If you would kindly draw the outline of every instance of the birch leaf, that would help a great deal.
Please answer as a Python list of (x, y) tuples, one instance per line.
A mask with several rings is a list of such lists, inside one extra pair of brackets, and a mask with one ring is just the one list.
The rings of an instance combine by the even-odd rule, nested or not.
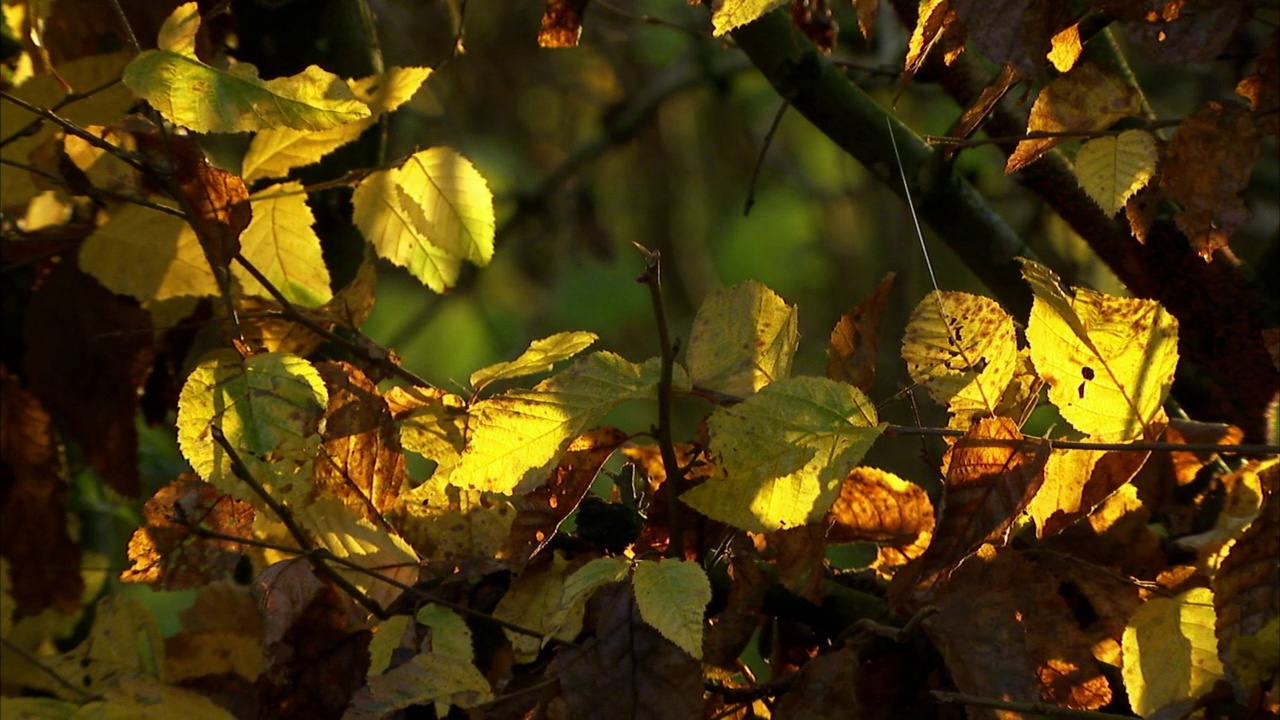
[(642, 561), (637, 564), (633, 577), (633, 585), (637, 604), (642, 620), (694, 658), (701, 659), (702, 651), (704, 611), (712, 596), (710, 583), (705, 572), (696, 563), (673, 559), (667, 559), (660, 561)]

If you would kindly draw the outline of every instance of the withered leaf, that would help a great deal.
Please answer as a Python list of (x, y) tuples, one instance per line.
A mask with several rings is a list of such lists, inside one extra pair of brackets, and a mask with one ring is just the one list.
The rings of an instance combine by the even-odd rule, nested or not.
[[(1028, 133), (1039, 132), (1094, 131), (1105, 129), (1120, 119), (1140, 112), (1140, 97), (1136, 89), (1119, 76), (1092, 63), (1077, 64), (1071, 71), (1060, 76), (1047, 84), (1037, 97), (1031, 109), (1027, 127)], [(1035, 161), (1068, 138), (1050, 137), (1022, 140), (1010, 156), (1006, 165), (1006, 173), (1013, 173)]]
[(878, 0), (853, 0), (853, 4), (856, 10), (859, 30), (865, 41), (869, 43), (873, 38), (879, 4)]
[[(1255, 72), (1242, 79), (1237, 86), (1236, 93), (1250, 100), (1250, 107), (1255, 113), (1280, 108), (1280, 30), (1274, 30), (1267, 45), (1257, 59)], [(1271, 111), (1271, 114), (1257, 116), (1258, 127), (1262, 132), (1273, 135), (1280, 134), (1280, 114)]]
[(183, 138), (184, 142), (171, 142), (172, 154), (177, 167), (177, 182), (193, 214), (188, 219), (196, 233), (204, 253), (216, 275), (228, 268), (240, 249), (240, 235), (253, 219), (247, 187), (239, 176), (209, 164), (191, 140)]
[(1169, 144), (1165, 161), (1160, 173), (1161, 186), (1168, 196), (1182, 206), (1175, 216), (1176, 223), (1198, 253), (1206, 260), (1211, 259), (1214, 251), (1227, 246), (1229, 238), (1248, 218), (1248, 212), (1239, 194), (1248, 186), (1251, 172), (1259, 154), (1258, 135), (1252, 116), (1239, 105), (1209, 102), (1183, 121)]
[(577, 46), (581, 33), (582, 17), (590, 0), (546, 0), (546, 5), (541, 21), (541, 27), (538, 37), (539, 46), (547, 48), (561, 48)]
[(601, 425), (573, 440), (547, 481), (529, 493), (515, 499), (516, 514), (506, 541), (504, 555), (517, 573), (534, 556), (551, 541), (563, 521), (573, 512), (590, 488), (602, 466), (627, 437), (620, 429)]
[(1151, 453), (1136, 451), (1120, 451), (1106, 452), (1086, 450), (1060, 450), (1052, 454), (1048, 461), (1045, 472), (1045, 481), (1029, 505), (1028, 510), (1037, 524), (1037, 535), (1042, 538), (1057, 534), (1073, 523), (1088, 515), (1118, 488), (1128, 482), (1140, 471)]
[(953, 8), (950, 0), (926, 0), (920, 4), (917, 23), (910, 38), (902, 76), (904, 86), (920, 70), (928, 56), (935, 46), (940, 48), (948, 65), (964, 51), (964, 28)]
[(998, 65), (1012, 65), (1023, 78), (1034, 78), (1042, 73), (1042, 67), (1051, 47), (1049, 40), (1068, 24), (1069, 16), (1067, 6), (1051, 0), (952, 0), (952, 6), (967, 31), (970, 47)]
[(893, 474), (876, 468), (861, 466), (851, 471), (842, 485), (840, 495), (827, 515), (827, 542), (831, 544), (866, 542), (874, 542), (896, 547), (906, 547), (933, 531), (935, 522), (934, 509), (924, 489)]
[(856, 718), (865, 717), (865, 710), (858, 694), (859, 686), (858, 678), (862, 664), (855, 649), (847, 646), (831, 652), (817, 656), (803, 666), (795, 682), (772, 710), (776, 718), (830, 718), (845, 717)]
[(1230, 44), (1237, 32), (1253, 13), (1250, 3), (1240, 0), (1149, 0), (1135, 5), (1145, 10), (1141, 18), (1119, 22), (1119, 26), (1124, 35), (1148, 57), (1158, 63), (1169, 65), (1183, 65), (1213, 60)]
[(161, 590), (174, 590), (200, 587), (232, 575), (243, 555), (244, 546), (232, 540), (207, 538), (191, 531), (194, 526), (226, 536), (253, 539), (254, 508), (248, 503), (241, 502), (221, 493), (210, 484), (187, 472), (158, 491), (143, 507), (143, 526), (135, 531), (128, 544), (128, 556), (133, 565), (121, 573), (122, 582), (144, 583)]
[(0, 484), (5, 490), (0, 499), (0, 550), (10, 563), (13, 598), (19, 615), (35, 615), (50, 606), (69, 616), (80, 608), (84, 584), (80, 571), (81, 553), (79, 544), (70, 537), (67, 525), (67, 484), (62, 478), (57, 445), (50, 417), (39, 401), (0, 365), (0, 469)]
[(858, 305), (843, 315), (832, 330), (827, 347), (828, 357), (826, 377), (850, 384), (866, 392), (870, 390), (875, 374), (878, 344), (878, 331), (881, 319), (887, 306), (889, 294), (896, 274), (890, 272), (872, 292)]
[(1235, 542), (1213, 579), (1213, 591), (1219, 654), (1226, 665), (1234, 670), (1232, 648), (1238, 639), (1254, 635), (1280, 614), (1280, 494), (1272, 494), (1263, 506), (1261, 513)]
[(579, 647), (561, 651), (557, 658), (563, 693), (572, 717), (587, 720), (611, 720), (622, 717), (638, 720), (695, 720), (701, 717), (703, 694), (700, 663), (641, 620), (629, 581), (600, 588), (588, 603), (587, 629), (594, 630), (594, 636)]

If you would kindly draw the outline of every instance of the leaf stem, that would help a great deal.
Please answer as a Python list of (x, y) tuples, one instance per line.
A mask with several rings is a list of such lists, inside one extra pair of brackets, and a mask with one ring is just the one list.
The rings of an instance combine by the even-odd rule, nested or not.
[[(1215, 452), (1255, 455), (1280, 454), (1280, 445), (1254, 444), (1180, 443), (1164, 442), (1149, 442), (1115, 443), (1041, 439), (1051, 449), (1069, 449), (1103, 451), (1126, 451)], [(957, 429), (888, 425), (884, 431), (884, 435), (915, 435), (953, 437), (962, 437), (966, 432)], [(1003, 441), (993, 440), (983, 442), (997, 444)]]
[(940, 702), (962, 704), (972, 706), (1008, 710), (1026, 715), (1053, 718), (1064, 718), (1068, 720), (1116, 720), (1125, 716), (1095, 711), (1070, 709), (1041, 702), (1021, 702), (978, 697), (957, 693), (934, 691), (930, 693)]
[(671, 412), (674, 359), (677, 347), (671, 339), (661, 289), (661, 263), (660, 252), (637, 246), (646, 255), (645, 269), (636, 280), (648, 286), (656, 320), (661, 356), (661, 372), (657, 392), (658, 398), (658, 423), (655, 431), (665, 471), (669, 516), (669, 556), (684, 560), (684, 543), (682, 503), (679, 498), (684, 489), (684, 470), (680, 466), (675, 450), (671, 429)]

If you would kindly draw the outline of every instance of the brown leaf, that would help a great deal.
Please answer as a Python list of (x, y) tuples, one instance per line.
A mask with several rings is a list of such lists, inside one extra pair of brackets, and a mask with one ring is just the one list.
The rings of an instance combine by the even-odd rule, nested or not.
[(1128, 199), (1125, 204), (1124, 212), (1134, 238), (1140, 243), (1145, 244), (1150, 230), (1157, 217), (1162, 195), (1154, 185), (1148, 184)]
[(135, 417), (139, 402), (138, 389), (144, 385), (154, 356), (150, 315), (135, 303), (109, 292), (92, 277), (79, 271), (72, 262), (60, 262), (32, 298), (25, 319), (24, 339), (26, 347), (24, 367), (30, 387), (111, 487), (125, 496), (136, 496), (139, 491), (137, 440)]
[(879, 4), (879, 0), (853, 0), (853, 4), (856, 10), (859, 29), (862, 36), (868, 44), (873, 38)]
[[(1191, 420), (1173, 419), (1165, 429), (1162, 440), (1169, 443), (1186, 444), (1204, 444), (1237, 445), (1243, 440), (1243, 431), (1239, 428), (1228, 424), (1200, 422)], [(1171, 473), (1178, 485), (1186, 485), (1194, 480), (1201, 469), (1217, 458), (1218, 452), (1196, 450), (1161, 453), (1158, 456), (1163, 463), (1167, 462), (1171, 468)]]
[(597, 591), (589, 602), (586, 629), (595, 635), (579, 647), (561, 651), (557, 657), (562, 690), (572, 718), (584, 720), (614, 720), (618, 718), (665, 720), (697, 719), (701, 717), (703, 694), (700, 663), (642, 621), (629, 581), (606, 586)]
[(1274, 135), (1280, 134), (1280, 114), (1274, 111), (1280, 107), (1280, 30), (1273, 30), (1267, 46), (1257, 58), (1255, 72), (1242, 79), (1236, 87), (1236, 93), (1250, 100), (1250, 108), (1256, 113), (1271, 110), (1270, 114), (1257, 116), (1258, 129), (1264, 133)]
[(1048, 54), (1048, 58), (1056, 70), (1063, 73), (1067, 72), (1075, 66), (1083, 50), (1078, 23), (1074, 23), (1060, 31), (1051, 38), (1051, 49)]
[(1251, 172), (1259, 153), (1258, 136), (1252, 117), (1245, 109), (1236, 105), (1210, 102), (1182, 122), (1169, 144), (1165, 161), (1160, 171), (1161, 186), (1168, 196), (1182, 206), (1174, 220), (1203, 259), (1210, 260), (1215, 250), (1226, 247), (1230, 237), (1248, 218), (1248, 212), (1239, 194), (1248, 186)]
[[(957, 569), (935, 605), (939, 612), (924, 620), (924, 629), (940, 652), (958, 689), (964, 694), (1022, 702), (1045, 702), (1073, 709), (1096, 709), (1110, 702), (1111, 690), (1090, 652), (1090, 641), (1078, 628), (1070, 608), (1059, 593), (1059, 581), (1015, 551), (985, 545)], [(1000, 716), (992, 712), (970, 712), (970, 718)]]
[(794, 594), (820, 606), (823, 598), (826, 552), (826, 523), (811, 523), (770, 533), (765, 535), (768, 548), (776, 553), (775, 561), (779, 584)]
[(581, 33), (582, 17), (590, 0), (546, 0), (546, 5), (541, 21), (541, 27), (538, 37), (538, 46), (548, 48), (561, 48), (577, 46)]
[(827, 515), (827, 542), (831, 544), (873, 542), (900, 548), (910, 546), (933, 531), (935, 522), (933, 506), (923, 488), (880, 469), (862, 466), (852, 470), (842, 484), (840, 494)]
[(1260, 514), (1235, 542), (1213, 579), (1214, 599), (1219, 655), (1230, 669), (1232, 661), (1231, 649), (1237, 638), (1253, 635), (1280, 613), (1280, 494), (1272, 494), (1267, 500)]
[(504, 555), (511, 564), (513, 571), (518, 573), (526, 563), (551, 541), (561, 524), (577, 507), (590, 488), (602, 466), (627, 437), (620, 429), (601, 425), (573, 440), (546, 482), (527, 494), (516, 498), (514, 502), (517, 512), (505, 545)]
[(121, 573), (120, 581), (148, 584), (161, 591), (196, 588), (232, 575), (243, 556), (244, 546), (233, 541), (201, 537), (191, 531), (194, 526), (224, 535), (252, 539), (255, 513), (251, 505), (222, 494), (211, 485), (198, 479), (193, 473), (187, 472), (158, 491), (143, 507), (143, 526), (134, 531), (128, 545), (128, 557), (133, 564)]
[(234, 675), (251, 682), (257, 679), (263, 668), (262, 650), (263, 622), (249, 588), (229, 580), (222, 580), (205, 585), (198, 590), (195, 601), (181, 616), (181, 632), (165, 640), (165, 677), (170, 683), (210, 675)]
[(1118, 488), (1131, 480), (1142, 468), (1151, 453), (1132, 451), (1057, 450), (1049, 457), (1045, 472), (1046, 480), (1028, 507), (1028, 511), (1037, 524), (1037, 536), (1043, 538), (1053, 536), (1082, 518), (1087, 516)]
[(239, 176), (209, 164), (193, 141), (182, 142), (171, 142), (170, 147), (177, 169), (177, 182), (192, 211), (189, 221), (215, 274), (226, 271), (240, 249), (240, 235), (253, 219), (247, 187)]
[(1134, 3), (1139, 10), (1146, 9), (1141, 18), (1120, 22), (1119, 26), (1127, 39), (1151, 59), (1161, 64), (1182, 66), (1191, 63), (1206, 62), (1217, 58), (1252, 14), (1251, 4), (1242, 0), (1148, 0), (1144, 3)]
[(888, 302), (888, 298), (896, 273), (889, 272), (873, 292), (857, 306), (843, 315), (832, 330), (827, 349), (828, 355), (826, 377), (855, 386), (865, 392), (870, 390), (874, 377), (877, 359), (878, 331), (880, 322)]
[(937, 524), (932, 541), (925, 553), (895, 577), (891, 590), (891, 601), (895, 606), (908, 599), (914, 589), (926, 590), (947, 576), (952, 568), (984, 543), (1005, 544), (1008, 531), (1044, 481), (1044, 468), (1049, 455), (1046, 444), (1025, 440), (1012, 421), (1006, 418), (985, 418), (977, 422), (948, 452), (945, 459), (946, 481)]
[[(1039, 94), (1031, 109), (1027, 128), (1028, 132), (1096, 131), (1108, 128), (1119, 119), (1140, 112), (1140, 98), (1138, 92), (1122, 78), (1096, 65), (1087, 62), (1080, 64), (1047, 84)], [(1051, 149), (1070, 138), (1050, 137), (1022, 140), (1008, 159), (1005, 173), (1014, 173), (1038, 159)]]
[(405, 483), (405, 459), (400, 447), (399, 432), (386, 402), (374, 384), (356, 366), (341, 362), (326, 362), (316, 365), (329, 393), (321, 450), (314, 465), (311, 485), (306, 489), (306, 502), (322, 494), (333, 495), (377, 526), (383, 523), (383, 516), (393, 508)]
[(836, 49), (839, 27), (826, 0), (793, 0), (790, 9), (793, 24), (824, 54), (828, 55)]
[(1081, 620), (1081, 629), (1089, 639), (1094, 657), (1099, 661), (1118, 667), (1121, 663), (1121, 643), (1124, 630), (1133, 612), (1142, 602), (1137, 585), (1114, 568), (1102, 568), (1065, 553), (1044, 553), (1036, 558), (1037, 563), (1059, 580), (1059, 593), (1072, 609), (1073, 614)]
[(773, 716), (781, 718), (861, 718), (867, 715), (858, 696), (859, 678), (861, 663), (856, 650), (850, 647), (842, 647), (835, 651), (817, 656), (804, 665), (794, 683), (780, 699), (773, 711)]
[(739, 658), (766, 617), (761, 612), (765, 596), (771, 584), (771, 580), (758, 563), (758, 556), (752, 544), (739, 532), (730, 539), (729, 592), (724, 609), (713, 618), (704, 642), (704, 663), (728, 669), (736, 669)]
[(902, 84), (909, 83), (913, 76), (920, 70), (928, 56), (935, 46), (940, 48), (944, 55), (944, 60), (949, 66), (964, 50), (964, 27), (952, 7), (951, 0), (926, 0), (919, 5), (918, 20), (910, 39), (902, 76)]
[[(657, 445), (645, 445), (623, 448), (623, 454), (647, 476), (650, 501), (647, 513), (648, 520), (632, 547), (637, 556), (647, 552), (665, 552), (670, 543), (669, 520), (670, 516), (668, 486), (666, 482), (666, 471)], [(725, 525), (693, 512), (684, 507), (684, 546), (687, 559), (695, 561), (703, 551), (711, 550), (723, 542)], [(689, 489), (714, 476), (717, 471), (694, 444), (676, 444), (676, 459), (680, 467), (689, 469), (685, 474), (685, 490)], [(706, 427), (704, 422), (698, 431), (705, 436)]]
[(1012, 65), (1023, 78), (1034, 78), (1042, 74), (1042, 66), (1051, 48), (1050, 39), (1067, 25), (1070, 17), (1064, 4), (1050, 0), (952, 0), (952, 6), (967, 30), (970, 47), (998, 65)]
[(51, 607), (66, 615), (72, 615), (80, 609), (84, 583), (80, 573), (81, 553), (79, 545), (69, 536), (67, 524), (67, 483), (62, 479), (57, 444), (49, 415), (38, 400), (0, 365), (0, 470), (0, 550), (10, 563), (13, 596), (18, 616), (37, 614)]

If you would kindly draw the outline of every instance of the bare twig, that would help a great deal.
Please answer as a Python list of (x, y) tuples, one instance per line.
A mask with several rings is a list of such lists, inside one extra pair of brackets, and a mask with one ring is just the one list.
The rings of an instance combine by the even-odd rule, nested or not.
[(961, 148), (968, 148), (986, 145), (1005, 145), (1016, 144), (1026, 140), (1055, 138), (1068, 140), (1075, 139), (1085, 139), (1118, 135), (1128, 129), (1142, 129), (1151, 130), (1176, 126), (1182, 123), (1181, 119), (1157, 121), (1145, 124), (1139, 128), (1126, 128), (1091, 131), (1037, 131), (1029, 132), (1024, 135), (974, 139), (932, 135), (923, 136), (928, 143), (935, 145), (944, 145)]
[(763, 140), (760, 152), (753, 170), (749, 186), (748, 193), (744, 206), (744, 217), (748, 216), (755, 203), (755, 192), (759, 175), (767, 153), (770, 147), (784, 115), (790, 103), (784, 100), (774, 117), (770, 127)]
[(1007, 710), (1033, 717), (1062, 718), (1069, 720), (1117, 720), (1126, 716), (1095, 711), (1071, 709), (1040, 702), (1020, 702), (979, 697), (950, 692), (935, 691), (931, 693), (939, 702), (962, 704), (970, 706)]
[[(1130, 451), (1213, 452), (1255, 455), (1280, 454), (1280, 445), (1151, 442), (1111, 443), (1043, 439), (1042, 441), (1052, 449), (1071, 449), (1105, 451)], [(884, 431), (884, 435), (914, 435), (952, 437), (961, 437), (965, 435), (965, 431), (957, 429), (888, 425)], [(1016, 444), (1016, 441), (991, 440), (992, 443), (1008, 442)]]
[(658, 425), (654, 432), (657, 439), (666, 475), (666, 484), (669, 512), (669, 556), (680, 559), (684, 559), (683, 517), (682, 504), (679, 498), (684, 488), (684, 469), (680, 467), (672, 438), (671, 421), (672, 387), (676, 346), (671, 339), (661, 289), (661, 269), (660, 252), (637, 246), (646, 255), (645, 269), (636, 280), (648, 286), (655, 316), (659, 338), (661, 356), (661, 373), (657, 391), (658, 397)]
[[(120, 79), (116, 78), (106, 82), (87, 91), (70, 93), (65, 96), (49, 110), (57, 112), (68, 105), (90, 97), (119, 83)], [(44, 124), (45, 118), (38, 117), (26, 125), (0, 140), (0, 147), (3, 147), (20, 138), (32, 135)]]
[[(144, 198), (125, 194), (94, 186), (90, 188), (89, 197), (97, 200), (99, 196), (137, 205), (185, 220), (187, 216), (180, 210), (153, 202)], [(81, 191), (70, 187), (65, 178), (28, 164), (5, 158), (0, 158), (0, 164), (8, 165), (42, 177), (69, 189), (74, 194), (80, 194)]]
[(52, 111), (32, 104), (5, 91), (0, 90), (0, 98), (13, 104), (43, 119), (54, 123), (61, 127), (67, 132), (84, 140), (91, 145), (116, 157), (142, 172), (150, 174), (151, 170), (140, 160), (136, 154), (112, 144), (82, 128)]

